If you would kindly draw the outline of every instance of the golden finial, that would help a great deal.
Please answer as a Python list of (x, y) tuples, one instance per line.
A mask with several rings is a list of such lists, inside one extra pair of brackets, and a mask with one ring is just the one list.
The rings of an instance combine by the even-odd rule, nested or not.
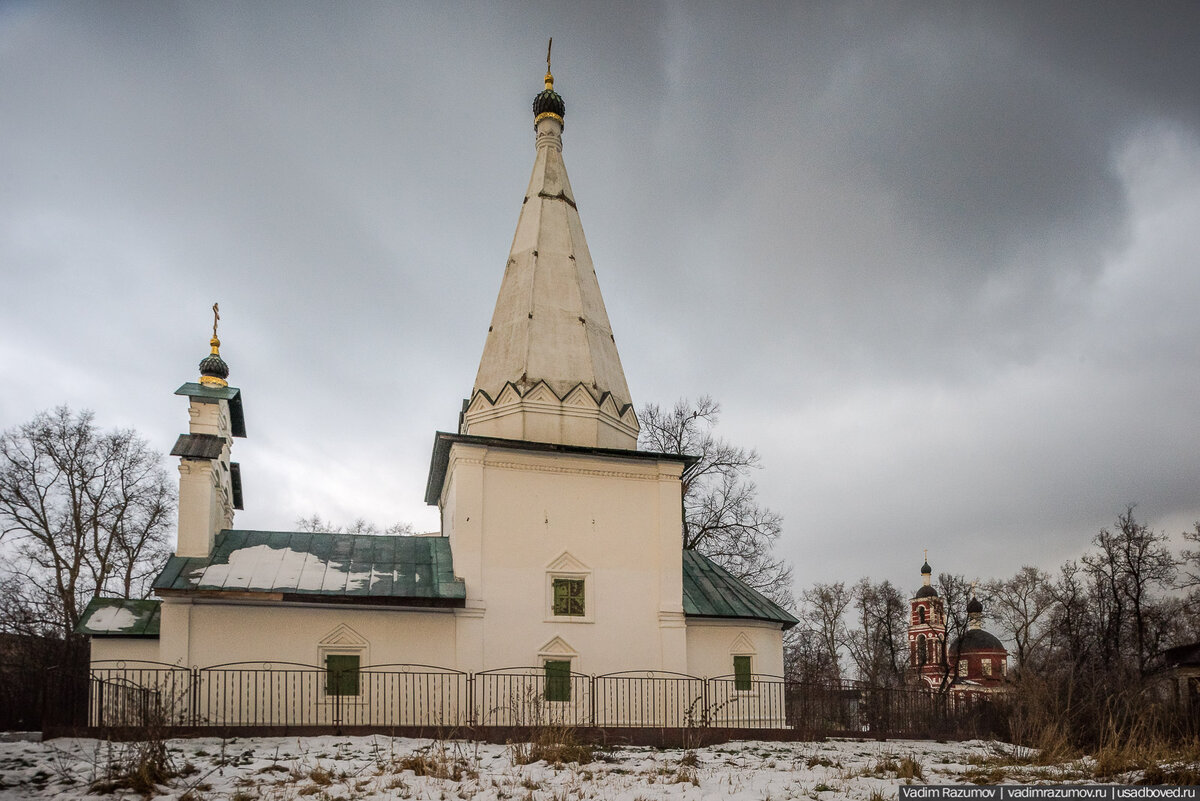
[(217, 334), (218, 323), (220, 318), (218, 304), (214, 303), (212, 307), (214, 317), (213, 324), (213, 335), (210, 341), (211, 353), (200, 362), (200, 384), (211, 387), (223, 387), (228, 386), (227, 379), (229, 372), (228, 366), (221, 357), (219, 353), (220, 341)]
[(928, 558), (928, 548), (924, 549), (924, 562), (926, 562), (927, 564)]
[(219, 355), (220, 340), (219, 340), (217, 332), (218, 324), (220, 318), (219, 311), (219, 303), (214, 303), (212, 307), (214, 316), (213, 329), (213, 335), (210, 344), (212, 348), (211, 354), (215, 355)]
[(546, 63), (547, 61), (547, 72), (545, 76), (545, 88), (548, 90), (553, 89), (554, 79), (551, 70), (551, 53), (553, 40), (551, 36), (548, 45)]

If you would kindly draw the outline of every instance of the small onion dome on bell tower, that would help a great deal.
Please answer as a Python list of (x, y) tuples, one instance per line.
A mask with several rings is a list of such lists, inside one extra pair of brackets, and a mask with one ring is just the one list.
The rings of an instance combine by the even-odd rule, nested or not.
[(218, 304), (214, 302), (213, 307), (214, 318), (213, 335), (210, 341), (211, 353), (199, 362), (200, 377), (199, 384), (206, 386), (223, 387), (228, 386), (229, 367), (219, 354), (220, 341), (217, 335), (217, 324), (219, 320), (219, 311)]
[(931, 581), (932, 570), (927, 559), (927, 550), (925, 553), (925, 560), (920, 569), (922, 575), (923, 583), (922, 587), (918, 590), (915, 597), (919, 598), (928, 597), (937, 597), (937, 591), (933, 587)]
[(983, 608), (982, 604), (975, 595), (975, 583), (973, 582), (970, 588), (970, 599), (966, 607), (969, 630), (978, 630), (982, 628)]
[(548, 45), (547, 58), (547, 72), (545, 76), (545, 89), (534, 97), (532, 107), (535, 118), (535, 124), (544, 118), (548, 117), (556, 119), (565, 126), (565, 104), (562, 98), (554, 89), (554, 80), (550, 67), (550, 51), (552, 47), (552, 37)]

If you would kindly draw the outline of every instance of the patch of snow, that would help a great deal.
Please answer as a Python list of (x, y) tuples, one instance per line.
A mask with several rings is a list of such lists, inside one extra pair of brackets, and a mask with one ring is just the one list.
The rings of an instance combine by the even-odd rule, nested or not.
[(84, 624), (95, 631), (126, 631), (137, 623), (137, 615), (125, 608), (117, 606), (106, 606), (94, 611)]
[(363, 589), (371, 579), (371, 569), (352, 570), (347, 563), (323, 559), (313, 554), (288, 547), (280, 548), (261, 544), (235, 550), (230, 553), (228, 562), (195, 569), (189, 575), (189, 581), (196, 587), (276, 591), (293, 590), (338, 593)]
[[(794, 798), (867, 801), (873, 795), (894, 798), (900, 783), (943, 785), (971, 783), (981, 761), (1003, 764), (1014, 746), (980, 741), (953, 743), (911, 741), (734, 742), (689, 750), (625, 746), (596, 752), (597, 760), (586, 764), (516, 764), (517, 745), (495, 745), (456, 740), (424, 740), (378, 736), (283, 737), (178, 739), (166, 741), (173, 776), (153, 794), (155, 801), (181, 801), (184, 797), (218, 801), (250, 797), (261, 799), (352, 798), (361, 801), (383, 801), (398, 798), (492, 801), (520, 798), (580, 798), (598, 801), (687, 801), (709, 799), (736, 801)], [(88, 790), (137, 745), (65, 737), (43, 743), (0, 743), (0, 801), (70, 801), (81, 798), (137, 798), (126, 791), (101, 797)], [(1094, 783), (1094, 774), (1082, 761), (1058, 766), (1004, 766), (991, 779), (1011, 784)], [(457, 779), (414, 775), (412, 757), (421, 757), (428, 766), (444, 765)], [(920, 775), (906, 779), (899, 774), (898, 764), (907, 758), (920, 767)], [(1141, 774), (1106, 778), (1105, 783), (1135, 781)]]

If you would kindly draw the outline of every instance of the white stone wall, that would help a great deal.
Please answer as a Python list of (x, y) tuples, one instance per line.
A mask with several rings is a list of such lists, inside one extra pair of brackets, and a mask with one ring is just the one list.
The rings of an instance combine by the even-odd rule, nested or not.
[(320, 604), (278, 604), (187, 602), (168, 600), (163, 604), (161, 631), (163, 661), (190, 667), (203, 667), (234, 662), (291, 662), (322, 667), (325, 653), (360, 653), (362, 666), (407, 663), (454, 668), (457, 662), (454, 612), (433, 611)]
[[(442, 496), (443, 530), (451, 539), (457, 575), (465, 579), (471, 617), (460, 616), (460, 638), (477, 641), (477, 651), (459, 667), (466, 670), (542, 664), (545, 659), (569, 659), (574, 672), (597, 674), (630, 669), (687, 671), (687, 655), (682, 613), (682, 572), (680, 534), (680, 463), (539, 452), (456, 443), (451, 450), (447, 482)], [(548, 582), (557, 574), (584, 578), (587, 614), (579, 619), (553, 617)]]
[(110, 660), (156, 662), (160, 661), (159, 646), (159, 638), (103, 637), (91, 637), (90, 650), (92, 664)]

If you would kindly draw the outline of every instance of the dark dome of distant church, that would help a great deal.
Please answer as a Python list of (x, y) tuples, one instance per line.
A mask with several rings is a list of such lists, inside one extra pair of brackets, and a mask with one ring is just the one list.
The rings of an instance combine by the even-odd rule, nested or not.
[(966, 610), (969, 613), (983, 613), (983, 607), (981, 603), (978, 599), (973, 597), (967, 605)]
[(1005, 650), (1004, 646), (999, 639), (987, 631), (980, 629), (973, 629), (967, 631), (956, 643), (955, 650), (961, 654), (977, 651), (988, 651)]
[(916, 593), (915, 597), (919, 598), (932, 597), (937, 597), (938, 593), (931, 585), (925, 585), (920, 587)]

